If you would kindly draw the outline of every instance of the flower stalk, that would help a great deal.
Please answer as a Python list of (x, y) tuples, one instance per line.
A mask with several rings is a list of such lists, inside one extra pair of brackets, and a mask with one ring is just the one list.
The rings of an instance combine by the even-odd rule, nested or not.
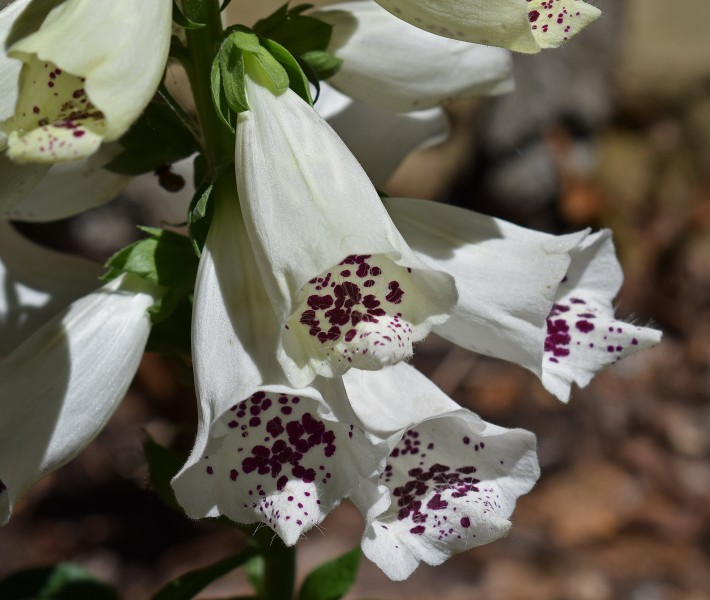
[(214, 109), (212, 98), (210, 78), (212, 63), (219, 48), (223, 32), (220, 14), (220, 2), (216, 0), (184, 0), (183, 7), (185, 16), (192, 21), (205, 26), (193, 29), (185, 29), (190, 65), (187, 70), (202, 131), (204, 154), (211, 168), (215, 171), (219, 166), (233, 161), (234, 145), (233, 136), (219, 119)]

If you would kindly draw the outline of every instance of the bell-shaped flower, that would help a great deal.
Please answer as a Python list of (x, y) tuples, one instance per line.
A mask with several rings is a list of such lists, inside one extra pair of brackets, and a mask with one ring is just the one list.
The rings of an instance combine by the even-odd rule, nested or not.
[(597, 7), (580, 0), (383, 0), (374, 0), (393, 15), (417, 27), (444, 37), (506, 48), (525, 53), (534, 53), (543, 48), (555, 48), (566, 42), (599, 17), (601, 12)]
[(21, 235), (8, 223), (0, 220), (0, 359), (11, 352), (43, 324), (73, 301), (96, 288), (101, 271), (100, 265), (82, 258), (56, 252), (33, 243)]
[(225, 515), (237, 523), (266, 523), (289, 545), (294, 545), (304, 531), (321, 522), (329, 511), (357, 487), (361, 478), (368, 479), (382, 470), (388, 447), (364, 431), (350, 408), (340, 379), (322, 380), (300, 390), (288, 385), (275, 357), (280, 331), (252, 252), (234, 190), (223, 196), (218, 190), (215, 211), (198, 270), (193, 317), (193, 349), (195, 380), (199, 403), (198, 433), (192, 453), (172, 484), (178, 501), (191, 519)]
[(365, 517), (365, 530), (362, 540), (362, 551), (393, 580), (405, 580), (422, 561), (431, 565), (441, 564), (453, 554), (493, 541), (507, 534), (517, 498), (530, 490), (539, 476), (534, 435), (521, 429), (506, 429), (491, 424), (453, 402), (427, 378), (409, 365), (401, 364), (375, 373), (350, 372), (343, 377), (353, 408), (365, 426), (383, 436), (392, 431), (396, 432), (390, 439), (391, 450), (385, 469), (379, 476), (363, 482), (351, 498)]
[(520, 364), (538, 375), (547, 389), (563, 401), (568, 400), (571, 382), (586, 386), (597, 371), (624, 356), (657, 343), (661, 334), (655, 330), (614, 320), (612, 302), (620, 287), (622, 275), (608, 230), (590, 236), (588, 231), (562, 236), (554, 236), (522, 228), (504, 221), (452, 206), (421, 200), (387, 198), (385, 203), (396, 225), (421, 261), (433, 268), (446, 270), (455, 277), (460, 297), (450, 320), (434, 328), (436, 333), (467, 349)]
[(13, 117), (4, 121), (2, 128), (8, 139), (8, 156), (19, 162), (51, 163), (75, 160), (93, 154), (102, 142), (117, 140), (141, 113), (154, 94), (163, 76), (168, 54), (172, 24), (172, 1), (156, 0), (147, 3), (140, 0), (68, 0), (58, 4), (33, 2), (20, 16), (11, 5), (9, 14), (0, 13), (1, 20), (11, 19), (14, 25), (9, 37), (8, 55), (23, 62)]
[(449, 135), (449, 122), (444, 110), (439, 107), (405, 113), (395, 113), (353, 100), (322, 81), (319, 96), (315, 108), (334, 130), (346, 145), (360, 164), (376, 187), (382, 188), (400, 163), (413, 150), (434, 145), (443, 142)]
[(150, 321), (146, 310), (162, 293), (160, 289), (132, 275), (124, 275), (74, 302), (39, 329), (0, 363), (0, 399), (3, 407), (0, 413), (0, 522), (7, 522), (16, 499), (42, 477), (71, 460), (99, 433), (117, 407), (133, 377), (143, 353), (150, 329)]
[(277, 95), (255, 64), (247, 65), (246, 90), (252, 110), (240, 113), (237, 126), (236, 179), (246, 225), (263, 280), (281, 328), (276, 355), (292, 386), (307, 386), (316, 376), (333, 377), (351, 368), (376, 369), (404, 360), (412, 354), (412, 344), (426, 337), (432, 326), (444, 322), (457, 297), (452, 277), (424, 267), (415, 257), (391, 221), (367, 175), (337, 135), (313, 109), (290, 90)]
[(510, 92), (513, 88), (511, 55), (507, 50), (444, 38), (410, 26), (369, 0), (359, 0), (321, 8), (312, 15), (331, 24), (333, 28), (328, 51), (344, 61), (336, 74), (328, 80), (333, 87), (361, 102), (396, 112), (402, 112), (430, 108), (451, 100), (469, 96), (492, 95)]
[(660, 342), (662, 335), (658, 330), (615, 319), (613, 301), (620, 289), (624, 274), (616, 257), (610, 230), (603, 230), (582, 241), (571, 253), (572, 262), (555, 295), (555, 301), (546, 321), (547, 326), (542, 367), (542, 381), (546, 389), (563, 401), (568, 401), (572, 382), (582, 387), (586, 386), (598, 371), (637, 351), (651, 347)]

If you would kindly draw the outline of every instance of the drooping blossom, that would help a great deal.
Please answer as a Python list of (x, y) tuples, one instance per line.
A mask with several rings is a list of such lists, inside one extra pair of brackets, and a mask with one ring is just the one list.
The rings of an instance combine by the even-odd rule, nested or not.
[(497, 46), (520, 52), (535, 53), (544, 48), (555, 48), (566, 42), (599, 17), (602, 13), (598, 8), (581, 0), (375, 0), (384, 8), (397, 17), (417, 27), (444, 37), (487, 45)]
[(160, 289), (130, 274), (125, 274), (93, 292), (77, 300), (42, 326), (0, 362), (0, 396), (3, 408), (0, 418), (0, 522), (7, 523), (16, 499), (42, 477), (64, 465), (88, 445), (105, 425), (123, 397), (138, 367), (150, 330), (150, 321), (146, 310), (163, 293)]
[(512, 57), (507, 50), (449, 39), (415, 28), (394, 17), (372, 1), (357, 0), (323, 7), (311, 15), (333, 25), (328, 51), (343, 60), (341, 68), (327, 82), (340, 91), (363, 103), (391, 111), (402, 112), (431, 108), (452, 100), (464, 97), (503, 94), (513, 90)]
[(394, 580), (405, 580), (422, 561), (431, 565), (441, 564), (453, 554), (488, 543), (506, 535), (511, 526), (510, 520), (517, 498), (530, 490), (539, 476), (534, 435), (524, 430), (503, 428), (487, 423), (449, 398), (426, 377), (409, 365), (399, 364), (386, 370), (369, 373), (350, 371), (344, 378), (352, 406), (365, 427), (388, 439), (391, 450), (384, 470), (378, 476), (363, 482), (352, 498), (365, 518), (365, 530), (362, 540), (363, 553)]
[(436, 333), (467, 349), (520, 364), (540, 377), (545, 388), (564, 402), (568, 399), (572, 382), (584, 387), (597, 372), (621, 358), (659, 343), (662, 334), (657, 330), (616, 320), (612, 303), (622, 283), (621, 268), (616, 258), (610, 232), (606, 229), (591, 235), (588, 231), (562, 236), (554, 236), (519, 227), (504, 221), (452, 206), (421, 200), (387, 198), (385, 203), (395, 223), (420, 260), (432, 268), (445, 270), (455, 277), (460, 298), (449, 321), (434, 328)]
[[(9, 21), (14, 25), (7, 40), (9, 56), (22, 62), (14, 115), (3, 122), (2, 129), (8, 137), (8, 154), (14, 161), (48, 163), (76, 160), (94, 153), (102, 143), (117, 140), (141, 113), (153, 96), (163, 76), (168, 54), (172, 25), (172, 1), (156, 0), (147, 3), (140, 0), (68, 0), (57, 5), (36, 2), (20, 13), (27, 3), (21, 0), (0, 13), (5, 32)], [(8, 94), (13, 95), (12, 87), (7, 86)]]
[(327, 513), (356, 488), (362, 478), (370, 478), (382, 469), (387, 452), (386, 446), (363, 430), (348, 403), (341, 379), (319, 379), (310, 386), (298, 388), (289, 385), (275, 357), (279, 334), (279, 324), (261, 280), (231, 181), (217, 193), (214, 217), (201, 258), (196, 285), (193, 325), (193, 358), (199, 410), (198, 434), (191, 455), (172, 483), (179, 503), (192, 519), (224, 515), (239, 523), (267, 523), (289, 546), (294, 544), (304, 532), (322, 521)]
[(277, 95), (256, 64), (250, 67), (247, 59), (246, 88), (251, 110), (239, 114), (236, 151), (236, 181), (247, 230), (264, 283), (282, 330), (276, 355), (292, 385), (303, 388), (318, 375), (329, 377), (345, 372), (350, 367), (374, 369), (411, 357), (413, 344), (425, 337), (433, 325), (445, 321), (457, 295), (452, 279), (447, 274), (422, 267), (392, 223), (369, 179), (342, 141), (316, 112), (289, 89)]

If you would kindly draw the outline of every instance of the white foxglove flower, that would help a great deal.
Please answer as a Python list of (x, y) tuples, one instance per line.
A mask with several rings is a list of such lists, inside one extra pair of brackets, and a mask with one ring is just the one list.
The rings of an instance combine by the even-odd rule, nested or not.
[(11, 352), (45, 322), (58, 313), (73, 301), (96, 288), (102, 270), (100, 265), (82, 258), (60, 253), (37, 245), (22, 236), (8, 223), (0, 220), (0, 359)]
[(623, 272), (615, 254), (610, 230), (603, 230), (587, 238), (571, 252), (572, 262), (556, 293), (555, 302), (547, 320), (547, 333), (544, 347), (545, 355), (542, 367), (542, 381), (546, 389), (563, 401), (568, 401), (572, 382), (582, 387), (586, 386), (598, 371), (637, 351), (651, 347), (660, 342), (662, 335), (660, 331), (615, 319), (613, 301), (620, 289), (623, 279)]
[(434, 108), (406, 113), (394, 113), (355, 101), (331, 87), (325, 82), (320, 83), (320, 95), (315, 105), (316, 110), (328, 123), (343, 141), (365, 171), (374, 185), (382, 189), (396, 168), (409, 153), (418, 148), (427, 147), (443, 142), (449, 135), (449, 121), (443, 109)]
[(384, 444), (377, 445), (360, 427), (346, 399), (341, 380), (322, 380), (317, 387), (298, 389), (286, 385), (284, 376), (274, 358), (280, 330), (258, 271), (235, 195), (216, 197), (215, 213), (201, 258), (196, 285), (193, 324), (193, 350), (195, 379), (200, 408), (197, 440), (188, 461), (172, 482), (177, 499), (191, 519), (224, 515), (239, 523), (265, 522), (289, 545), (294, 545), (304, 531), (323, 520), (327, 513), (356, 488), (361, 478), (369, 478), (381, 470), (388, 450)]
[(417, 27), (444, 37), (506, 48), (524, 53), (534, 53), (543, 48), (554, 48), (563, 44), (600, 16), (601, 10), (581, 0), (376, 0), (384, 8), (401, 19)]
[(340, 139), (318, 114), (290, 89), (276, 96), (264, 81), (255, 82), (249, 69), (260, 69), (255, 64), (247, 67), (246, 88), (251, 110), (239, 114), (236, 150), (236, 180), (248, 233), (268, 293), (281, 328), (277, 357), (293, 387), (307, 386), (317, 375), (332, 377), (351, 368), (377, 369), (412, 356), (412, 344), (426, 337), (432, 326), (444, 322), (457, 296), (451, 276), (425, 268), (416, 258), (392, 223), (368, 177)]
[(0, 397), (2, 404), (0, 415), (0, 522), (7, 522), (15, 501), (35, 482), (75, 457), (102, 429), (122, 399), (138, 367), (150, 329), (150, 321), (146, 310), (161, 294), (157, 288), (132, 275), (124, 275), (73, 303), (38, 330), (0, 363)]
[(659, 343), (661, 332), (613, 320), (612, 301), (620, 287), (622, 275), (608, 230), (589, 236), (588, 231), (562, 236), (554, 236), (522, 228), (503, 221), (452, 206), (422, 200), (389, 198), (384, 201), (395, 223), (420, 260), (432, 268), (446, 270), (455, 277), (460, 297), (450, 320), (434, 329), (436, 333), (467, 349), (520, 364), (539, 376), (547, 390), (566, 402), (573, 381), (582, 386), (587, 385), (595, 373), (623, 356)]
[(385, 469), (378, 477), (364, 482), (351, 498), (361, 511), (366, 521), (362, 544), (363, 553), (394, 580), (405, 580), (422, 561), (431, 565), (441, 564), (453, 554), (493, 541), (507, 534), (517, 498), (530, 490), (539, 476), (534, 435), (527, 431), (506, 429), (487, 423), (471, 412), (461, 408), (424, 376), (405, 363), (374, 373), (349, 372), (344, 377), (352, 406), (366, 427), (385, 433), (402, 428), (406, 429), (402, 437), (401, 431), (389, 439), (392, 447)]
[(163, 76), (168, 54), (172, 24), (172, 1), (156, 0), (147, 3), (140, 0), (67, 0), (48, 11), (36, 3), (29, 8), (46, 15), (36, 31), (12, 43), (7, 52), (11, 57), (22, 61), (18, 97), (13, 116), (3, 123), (3, 131), (8, 137), (9, 155), (15, 161), (50, 163), (74, 160), (93, 154), (102, 142), (117, 140), (141, 113), (154, 94)]
[(369, 0), (359, 0), (322, 8), (312, 15), (333, 25), (332, 36), (327, 50), (344, 61), (340, 70), (328, 80), (333, 87), (361, 102), (396, 112), (402, 112), (430, 108), (452, 100), (468, 96), (501, 94), (513, 91), (512, 58), (507, 50), (448, 39), (410, 26)]

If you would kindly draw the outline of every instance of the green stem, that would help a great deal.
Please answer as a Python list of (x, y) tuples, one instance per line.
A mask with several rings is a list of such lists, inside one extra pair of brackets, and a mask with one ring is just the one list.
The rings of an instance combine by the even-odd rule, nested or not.
[(205, 24), (202, 28), (185, 30), (187, 39), (187, 50), (192, 68), (187, 70), (203, 135), (204, 152), (208, 162), (213, 169), (233, 160), (234, 148), (234, 139), (232, 134), (220, 121), (213, 106), (210, 77), (212, 64), (221, 42), (223, 32), (219, 9), (220, 0), (183, 0), (183, 11), (186, 17), (195, 22)]
[(260, 540), (264, 561), (263, 600), (292, 600), (294, 595), (295, 571), (296, 556), (295, 547), (286, 547), (281, 540), (270, 531), (265, 529), (260, 530), (266, 532), (266, 536), (262, 536)]

